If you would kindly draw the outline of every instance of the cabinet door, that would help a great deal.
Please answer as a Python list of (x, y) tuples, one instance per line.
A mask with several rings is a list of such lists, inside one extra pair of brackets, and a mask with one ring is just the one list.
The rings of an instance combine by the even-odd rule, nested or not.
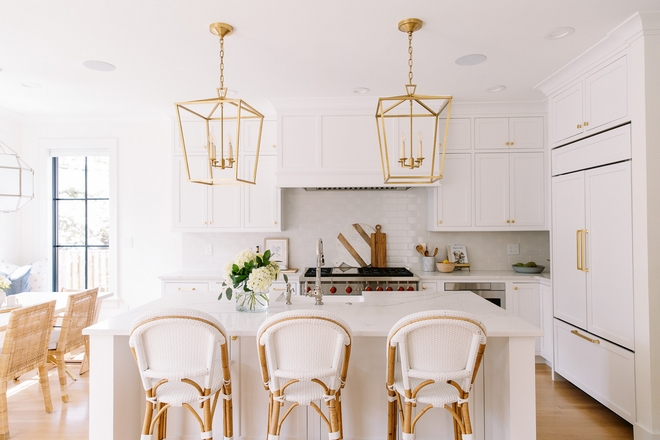
[[(272, 230), (280, 230), (280, 188), (276, 187), (276, 181), (275, 177), (277, 162), (276, 156), (259, 156), (258, 169), (256, 185), (247, 185), (244, 189), (245, 193), (244, 206), (244, 228), (249, 229)], [(250, 168), (253, 168), (255, 156), (248, 156), (243, 159), (247, 161)]]
[[(471, 150), (471, 128), (470, 119), (464, 118), (450, 118), (446, 151), (465, 150)], [(439, 122), (438, 136), (439, 136), (438, 144), (441, 149), (442, 145), (446, 120), (447, 119), (440, 119)]]
[(583, 84), (581, 81), (550, 99), (550, 112), (551, 142), (556, 143), (567, 140), (582, 133), (583, 129)]
[(475, 154), (475, 165), (476, 217), (475, 222), (476, 226), (505, 227), (510, 224), (509, 207), (509, 186), (510, 182), (509, 167), (509, 154), (493, 153), (491, 154)]
[(530, 226), (543, 226), (545, 222), (545, 201), (544, 157), (543, 153), (510, 153), (510, 160), (510, 214), (511, 226), (517, 227)]
[[(187, 175), (183, 156), (176, 156), (174, 160), (174, 168), (175, 172), (174, 181), (173, 226), (176, 228), (206, 228), (207, 224), (207, 186), (200, 184), (189, 182)], [(189, 156), (189, 164), (192, 173), (195, 170), (201, 170), (206, 163), (206, 156)]]
[(586, 274), (577, 267), (578, 248), (577, 243), (577, 231), (585, 228), (585, 217), (584, 172), (578, 172), (552, 178), (552, 209), (553, 251), (552, 262), (554, 305), (554, 316), (582, 328), (586, 328)]
[(231, 228), (240, 228), (241, 224), (241, 185), (217, 185), (208, 187), (209, 194), (208, 209), (208, 216), (207, 220), (209, 228), (221, 230)]
[(260, 146), (260, 155), (269, 155), (276, 154), (277, 134), (277, 125), (275, 120), (263, 120), (261, 139), (259, 139), (259, 120), (247, 120), (242, 124), (241, 129), (242, 134), (241, 144), (243, 148), (241, 152), (245, 154), (255, 154), (258, 141)]
[(446, 154), (445, 159), (445, 166), (442, 180), (439, 185), (430, 191), (431, 199), (429, 210), (431, 214), (429, 221), (429, 230), (440, 230), (451, 227), (470, 227), (472, 223), (472, 201), (471, 154)]
[(528, 117), (526, 118), (518, 117), (509, 118), (509, 148), (518, 149), (543, 149), (544, 145), (544, 129), (542, 117)]
[(588, 269), (587, 284), (587, 310), (588, 330), (610, 341), (630, 349), (634, 350), (633, 287), (631, 193), (630, 161), (585, 171), (587, 249), (586, 265)]
[(591, 75), (585, 78), (585, 106), (584, 127), (587, 132), (599, 128), (606, 124), (617, 120), (627, 116), (627, 70), (626, 57), (623, 57), (610, 64)]
[(552, 291), (551, 287), (540, 283), (539, 290), (540, 288), (540, 323), (539, 327), (544, 331), (544, 335), (541, 339), (540, 355), (552, 365), (553, 359), (553, 308)]
[(508, 148), (509, 136), (509, 122), (508, 118), (475, 118), (475, 149), (504, 149)]
[[(538, 283), (513, 283), (513, 314), (534, 325), (540, 328), (540, 304), (539, 287)], [(541, 352), (541, 337), (535, 337), (535, 351), (538, 356)]]

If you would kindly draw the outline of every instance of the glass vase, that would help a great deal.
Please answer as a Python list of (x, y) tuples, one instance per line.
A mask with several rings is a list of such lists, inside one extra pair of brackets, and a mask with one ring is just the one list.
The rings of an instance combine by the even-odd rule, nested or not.
[(269, 296), (268, 292), (256, 292), (240, 290), (235, 291), (236, 303), (236, 310), (240, 312), (260, 312), (267, 311), (269, 307)]

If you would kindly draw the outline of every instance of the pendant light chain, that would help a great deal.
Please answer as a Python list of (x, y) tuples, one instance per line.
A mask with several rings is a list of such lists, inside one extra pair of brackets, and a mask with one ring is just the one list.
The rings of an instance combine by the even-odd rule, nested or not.
[(224, 86), (224, 37), (221, 37), (220, 40), (220, 88), (221, 90)]
[(409, 33), (408, 31), (408, 40), (409, 46), (408, 44), (409, 62), (408, 60), (409, 68), (409, 85), (412, 85), (413, 75), (413, 49), (412, 44), (413, 34), (411, 30)]

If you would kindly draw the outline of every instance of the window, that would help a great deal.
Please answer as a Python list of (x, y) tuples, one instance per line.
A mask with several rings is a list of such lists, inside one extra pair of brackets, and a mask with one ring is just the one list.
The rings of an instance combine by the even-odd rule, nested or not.
[(109, 196), (110, 192), (109, 163), (109, 156), (53, 156), (53, 287), (57, 292), (63, 288), (80, 289), (98, 287), (108, 289), (109, 279), (109, 237), (110, 229)]

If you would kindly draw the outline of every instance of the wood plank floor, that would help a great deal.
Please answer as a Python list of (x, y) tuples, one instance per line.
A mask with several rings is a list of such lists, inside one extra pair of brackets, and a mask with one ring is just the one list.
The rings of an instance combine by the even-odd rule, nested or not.
[[(75, 382), (69, 380), (69, 404), (62, 403), (56, 369), (52, 367), (49, 371), (52, 398), (54, 409), (50, 414), (45, 412), (41, 393), (36, 372), (22, 376), (18, 382), (10, 381), (8, 393), (9, 425), (11, 440), (83, 440), (88, 439), (88, 395), (89, 373), (82, 376)], [(550, 368), (542, 363), (536, 365), (537, 413), (537, 439), (542, 440), (579, 439), (602, 440), (633, 439), (632, 426), (568, 382), (552, 382)], [(72, 370), (77, 373), (78, 367), (73, 365)]]
[(577, 439), (604, 440), (633, 439), (633, 430), (630, 424), (567, 381), (551, 381), (551, 368), (544, 364), (536, 364), (537, 422), (537, 440)]

